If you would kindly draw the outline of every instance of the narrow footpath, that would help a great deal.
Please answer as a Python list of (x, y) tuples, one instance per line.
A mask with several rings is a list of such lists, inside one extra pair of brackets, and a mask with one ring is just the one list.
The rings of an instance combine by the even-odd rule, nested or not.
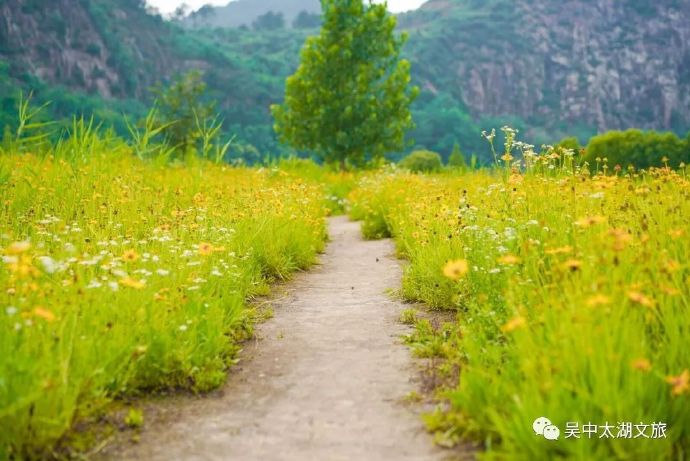
[(401, 402), (406, 395), (417, 388), (414, 381), (418, 372), (410, 352), (399, 340), (408, 329), (397, 321), (405, 306), (391, 298), (385, 291), (399, 287), (401, 274), (400, 263), (394, 258), (391, 240), (365, 241), (360, 237), (359, 224), (338, 216), (329, 221), (331, 241), (318, 266), (298, 276), (285, 287), (286, 293), (272, 302), (275, 316), (258, 327), (258, 339), (245, 345), (241, 363), (234, 369), (222, 391), (198, 398), (185, 397), (162, 403), (149, 415), (138, 443), (111, 447), (101, 455), (110, 460), (327, 461), (431, 461), (444, 459), (443, 451), (433, 446), (431, 438), (425, 431), (416, 409)]

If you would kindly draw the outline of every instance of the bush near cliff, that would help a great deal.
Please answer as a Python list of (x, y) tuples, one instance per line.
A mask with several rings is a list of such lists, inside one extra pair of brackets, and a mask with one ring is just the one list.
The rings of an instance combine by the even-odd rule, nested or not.
[(588, 144), (585, 159), (591, 164), (607, 163), (611, 167), (619, 166), (624, 167), (633, 166), (637, 168), (645, 168), (668, 165), (678, 167), (681, 163), (690, 164), (690, 135), (686, 140), (681, 139), (673, 133), (667, 132), (642, 131), (635, 129), (624, 131), (612, 131), (593, 137)]

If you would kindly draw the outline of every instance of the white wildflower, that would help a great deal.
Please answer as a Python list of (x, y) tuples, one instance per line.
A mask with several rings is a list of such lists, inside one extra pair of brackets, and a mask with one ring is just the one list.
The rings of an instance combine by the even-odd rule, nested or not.
[(48, 274), (52, 274), (56, 272), (59, 268), (59, 264), (52, 258), (48, 256), (40, 256), (39, 260), (44, 269)]
[(102, 287), (102, 283), (95, 279), (94, 279), (85, 287), (88, 289), (96, 289)]

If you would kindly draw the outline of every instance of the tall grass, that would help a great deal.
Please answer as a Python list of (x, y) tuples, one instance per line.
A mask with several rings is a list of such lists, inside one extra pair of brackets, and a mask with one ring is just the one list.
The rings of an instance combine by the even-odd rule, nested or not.
[[(406, 298), (457, 312), (457, 322), (437, 329), (422, 320), (408, 341), (420, 355), (442, 357), (437, 372), (444, 384), (437, 393), (443, 404), (425, 419), (443, 445), (468, 439), (483, 445), (482, 459), (674, 460), (687, 458), (690, 448), (690, 358), (687, 339), (690, 334), (690, 238), (690, 185), (684, 171), (658, 170), (610, 174), (591, 174), (574, 163), (572, 154), (551, 152), (549, 159), (533, 158), (537, 165), (522, 172), (513, 166), (469, 174), (421, 176), (392, 172), (366, 176), (350, 196), (353, 218), (364, 219), (363, 230), (370, 237), (393, 235), (400, 254), (409, 260), (404, 276), (402, 293)], [(595, 437), (565, 438), (567, 423), (614, 425), (613, 436), (618, 435), (619, 423), (666, 423), (666, 438), (600, 438), (601, 431)], [(535, 435), (531, 422), (545, 415), (562, 431), (558, 442)], [(651, 437), (651, 425), (645, 431)]]
[(47, 457), (74, 427), (98, 415), (112, 399), (156, 388), (181, 388), (204, 392), (221, 384), (240, 347), (238, 343), (252, 332), (252, 316), (246, 305), (247, 299), (266, 292), (269, 283), (310, 265), (323, 247), (325, 232), (322, 186), (293, 175), (270, 170), (233, 169), (194, 159), (171, 167), (138, 160), (127, 145), (99, 134), (89, 121), (76, 120), (70, 136), (51, 148), (43, 147), (40, 155), (0, 155), (0, 388), (0, 458), (26, 459)]

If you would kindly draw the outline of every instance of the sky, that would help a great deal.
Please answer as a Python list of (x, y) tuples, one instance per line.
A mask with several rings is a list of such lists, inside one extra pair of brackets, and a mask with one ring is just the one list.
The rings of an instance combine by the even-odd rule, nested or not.
[[(218, 5), (225, 6), (230, 0), (147, 0), (147, 3), (158, 8), (161, 13), (172, 13), (180, 4), (185, 3), (195, 10), (207, 4)], [(417, 8), (427, 0), (388, 0), (389, 9), (394, 12), (401, 12)]]

